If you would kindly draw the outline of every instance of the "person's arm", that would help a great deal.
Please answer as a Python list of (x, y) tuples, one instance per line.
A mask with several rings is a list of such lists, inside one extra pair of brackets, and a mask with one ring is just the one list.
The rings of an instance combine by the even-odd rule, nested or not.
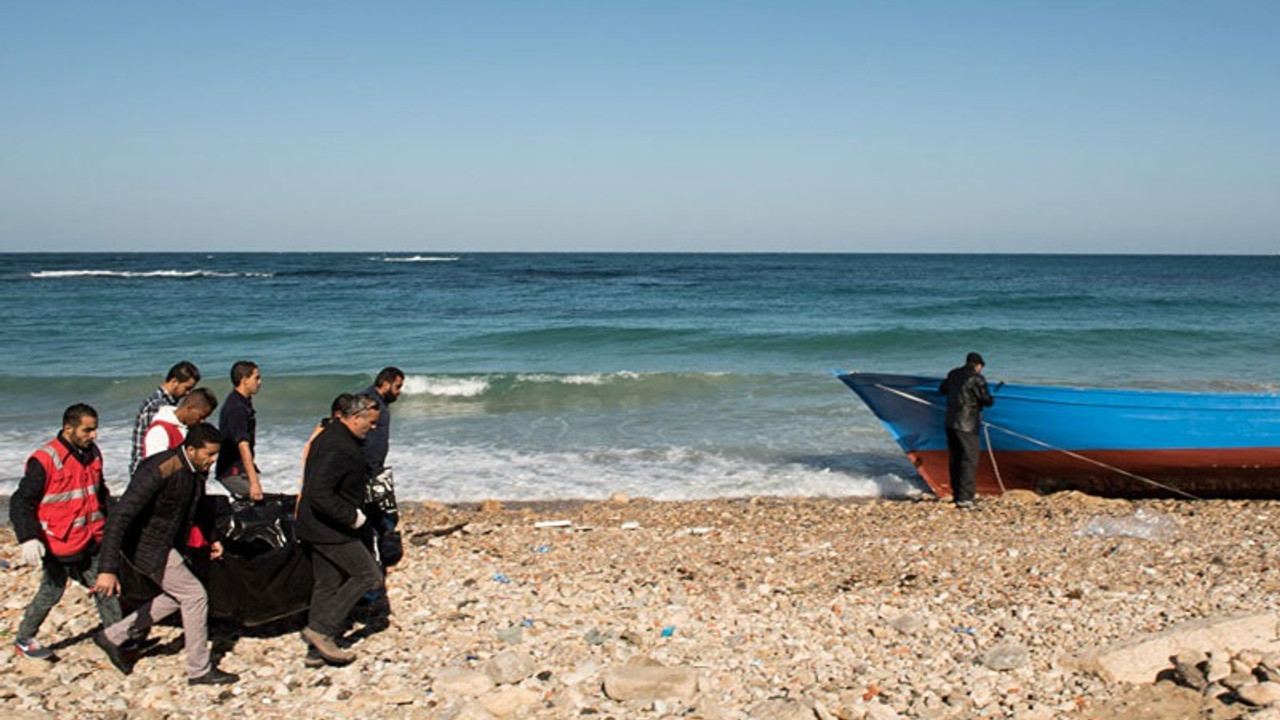
[(983, 407), (991, 407), (994, 403), (994, 399), (991, 394), (985, 379), (979, 374), (976, 379), (978, 380), (976, 389), (978, 398)]
[(149, 506), (164, 485), (159, 469), (152, 464), (136, 473), (119, 501), (114, 504), (105, 525), (99, 557), (99, 574), (93, 590), (108, 596), (116, 594), (119, 590), (118, 573), (123, 542), (130, 526), (145, 507)]
[[(344, 459), (340, 453), (334, 452), (329, 445), (313, 448), (313, 454), (309, 462), (309, 466), (314, 462), (314, 467), (306, 479), (307, 484), (303, 491), (316, 515), (340, 526), (352, 527), (357, 524), (361, 514), (357, 507), (345, 501), (337, 492), (337, 488), (344, 475)], [(363, 473), (363, 463), (359, 467), (359, 472)]]
[(259, 476), (254, 462), (253, 453), (247, 440), (241, 440), (237, 445), (242, 463), (249, 481), (250, 488), (249, 493), (251, 499), (255, 501), (263, 500), (264, 496)]
[(44, 494), (46, 479), (44, 469), (38, 460), (33, 458), (28, 461), (24, 475), (9, 501), (10, 521), (19, 544), (38, 538), (40, 527), (37, 511)]

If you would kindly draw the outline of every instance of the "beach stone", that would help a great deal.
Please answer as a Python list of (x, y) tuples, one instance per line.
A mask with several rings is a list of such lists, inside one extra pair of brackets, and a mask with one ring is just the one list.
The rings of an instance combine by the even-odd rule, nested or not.
[(1207, 660), (1205, 654), (1200, 652), (1185, 652), (1174, 656), (1174, 666), (1175, 678), (1179, 684), (1197, 690), (1204, 690), (1209, 683), (1201, 667)]
[(490, 713), (478, 702), (472, 701), (463, 704), (457, 707), (443, 715), (443, 720), (495, 720), (495, 716)]
[(690, 668), (629, 664), (623, 666), (610, 668), (604, 672), (602, 677), (605, 693), (611, 698), (619, 701), (636, 700), (649, 701), (668, 698), (691, 699), (697, 691), (697, 673)]
[(433, 679), (432, 686), (433, 690), (448, 695), (477, 696), (490, 691), (493, 687), (494, 683), (487, 674), (477, 671), (460, 668), (444, 668), (436, 673)]
[(1236, 695), (1245, 703), (1257, 707), (1272, 705), (1280, 701), (1280, 683), (1270, 682), (1264, 682), (1245, 686), (1236, 689)]
[(1269, 649), (1277, 645), (1277, 632), (1280, 622), (1274, 614), (1257, 614), (1229, 617), (1204, 618), (1086, 652), (1080, 658), (1082, 666), (1113, 682), (1152, 683), (1158, 674), (1167, 667), (1168, 659), (1183, 648), (1197, 648), (1215, 650), (1225, 650), (1232, 647), (1257, 647)]
[(896, 618), (889, 623), (901, 633), (908, 635), (915, 635), (921, 631), (925, 626), (925, 621), (918, 616), (911, 614), (904, 614)]
[(535, 664), (532, 658), (525, 654), (508, 650), (500, 653), (489, 660), (485, 665), (484, 672), (492, 680), (495, 685), (510, 685), (515, 684), (533, 675), (536, 670)]
[(492, 499), (488, 499), (479, 504), (478, 511), (483, 514), (496, 514), (502, 512), (503, 506), (501, 502)]
[(753, 720), (815, 720), (817, 716), (814, 710), (792, 699), (769, 699), (755, 705), (750, 709), (748, 715)]
[(1248, 720), (1280, 720), (1280, 709), (1274, 706), (1270, 706), (1250, 713), (1247, 717)]
[(1000, 671), (1012, 670), (1024, 667), (1029, 664), (1029, 651), (1025, 645), (1010, 642), (994, 646), (983, 654), (981, 661), (984, 666), (990, 669)]
[(608, 498), (608, 503), (612, 505), (623, 505), (627, 504), (631, 501), (631, 497), (627, 494), (622, 492), (615, 492)]
[(864, 716), (866, 720), (900, 720), (901, 714), (893, 707), (882, 703), (876, 702), (868, 705), (866, 714)]
[(539, 694), (529, 689), (514, 686), (504, 688), (493, 694), (483, 697), (479, 701), (487, 712), (498, 718), (504, 718), (515, 714), (524, 708), (536, 705), (539, 700)]
[[(1233, 674), (1233, 670), (1230, 659), (1220, 652), (1210, 653), (1204, 668), (1205, 676), (1206, 680), (1211, 683), (1221, 681)], [(1251, 672), (1251, 669), (1244, 671)]]

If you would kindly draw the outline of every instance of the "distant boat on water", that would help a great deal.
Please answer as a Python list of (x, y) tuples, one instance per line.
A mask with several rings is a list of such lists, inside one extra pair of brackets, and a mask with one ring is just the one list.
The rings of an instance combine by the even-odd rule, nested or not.
[[(977, 492), (990, 495), (1015, 488), (1045, 492), (1072, 489), (1105, 496), (1166, 496), (1255, 498), (1280, 496), (1280, 394), (1198, 393), (1024, 385), (1002, 383), (990, 385), (996, 404), (985, 410)], [(946, 399), (938, 389), (943, 378), (850, 372), (837, 375), (885, 425), (933, 491), (939, 496), (950, 495), (944, 416)]]

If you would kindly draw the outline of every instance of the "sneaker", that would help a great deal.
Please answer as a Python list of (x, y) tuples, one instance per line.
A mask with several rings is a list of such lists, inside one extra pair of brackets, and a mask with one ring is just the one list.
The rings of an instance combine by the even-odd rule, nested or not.
[(236, 683), (240, 678), (239, 674), (225, 672), (213, 666), (206, 674), (200, 676), (188, 679), (187, 683), (189, 686), (204, 685), (221, 685)]
[(971, 500), (963, 500), (955, 502), (955, 507), (959, 509), (970, 510), (975, 510), (976, 506), (975, 502)]
[(27, 658), (31, 659), (51, 661), (54, 655), (52, 651), (38, 642), (35, 638), (16, 638), (14, 645), (15, 653)]
[(106, 654), (113, 666), (125, 675), (131, 674), (133, 668), (125, 656), (121, 646), (112, 643), (106, 636), (104, 630), (99, 630), (93, 634), (92, 638), (94, 643)]

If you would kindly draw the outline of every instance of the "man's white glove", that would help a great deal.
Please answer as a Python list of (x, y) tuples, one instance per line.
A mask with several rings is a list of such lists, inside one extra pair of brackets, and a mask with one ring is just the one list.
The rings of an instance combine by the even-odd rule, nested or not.
[(21, 552), (23, 561), (29, 566), (36, 566), (40, 564), (42, 559), (46, 552), (45, 545), (38, 539), (34, 538), (21, 543)]
[(351, 526), (354, 529), (358, 529), (363, 526), (366, 521), (366, 517), (361, 510), (357, 508), (356, 511), (356, 517), (354, 521)]

